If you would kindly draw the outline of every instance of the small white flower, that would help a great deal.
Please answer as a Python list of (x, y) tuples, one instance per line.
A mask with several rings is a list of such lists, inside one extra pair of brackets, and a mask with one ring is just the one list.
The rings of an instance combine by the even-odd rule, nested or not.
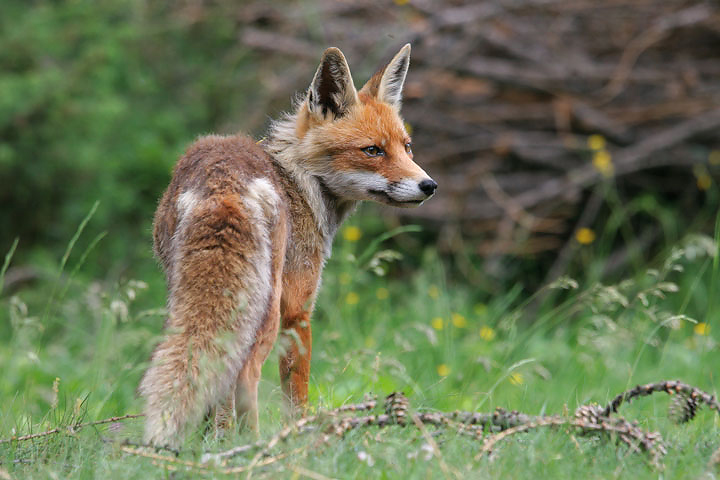
[(432, 459), (433, 455), (434, 455), (434, 451), (433, 447), (429, 444), (428, 443), (424, 443), (421, 447), (421, 449), (420, 450), (424, 452), (424, 457), (423, 455), (424, 460), (428, 461), (428, 460)]
[(374, 466), (374, 460), (372, 456), (366, 452), (364, 451), (359, 451), (357, 454), (358, 459), (362, 462), (365, 462), (370, 467)]
[(119, 320), (123, 322), (127, 320), (128, 314), (128, 309), (127, 305), (123, 302), (119, 300), (113, 300), (110, 305), (110, 310), (113, 315)]
[(129, 287), (141, 290), (147, 289), (149, 285), (145, 282), (140, 280), (131, 280), (127, 283)]

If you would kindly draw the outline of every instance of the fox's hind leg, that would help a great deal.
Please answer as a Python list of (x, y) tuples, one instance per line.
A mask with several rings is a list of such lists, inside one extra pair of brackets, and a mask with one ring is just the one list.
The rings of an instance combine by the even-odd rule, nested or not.
[(259, 431), (258, 412), (258, 385), (261, 375), (262, 367), (270, 352), (277, 337), (280, 324), (280, 305), (281, 275), (276, 275), (275, 283), (267, 317), (262, 327), (258, 332), (257, 340), (248, 358), (238, 376), (234, 395), (237, 417), (241, 425), (249, 427), (253, 431)]
[(268, 315), (263, 326), (257, 335), (258, 339), (237, 377), (235, 388), (227, 400), (213, 410), (210, 415), (216, 429), (216, 434), (221, 434), (225, 430), (239, 424), (241, 428), (246, 427), (255, 432), (259, 431), (258, 410), (258, 388), (262, 367), (270, 352), (277, 337), (280, 322), (279, 307), (279, 290), (274, 290), (276, 293), (271, 301)]

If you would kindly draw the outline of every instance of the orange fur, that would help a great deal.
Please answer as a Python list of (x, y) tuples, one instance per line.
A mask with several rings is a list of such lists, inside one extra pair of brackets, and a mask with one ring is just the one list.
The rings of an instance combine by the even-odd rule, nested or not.
[(333, 153), (333, 166), (339, 170), (358, 170), (367, 169), (369, 159), (356, 156), (358, 148), (374, 144), (383, 147), (387, 154), (372, 166), (372, 170), (391, 181), (409, 177), (420, 179), (427, 176), (412, 160), (413, 154), (405, 151), (404, 144), (412, 142), (396, 110), (368, 95), (360, 94), (361, 104), (346, 117), (318, 129), (322, 136), (333, 141), (323, 146), (326, 150)]

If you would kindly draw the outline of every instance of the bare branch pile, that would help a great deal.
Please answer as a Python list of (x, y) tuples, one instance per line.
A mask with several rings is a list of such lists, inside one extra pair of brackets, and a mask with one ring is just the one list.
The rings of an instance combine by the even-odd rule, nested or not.
[(271, 51), (276, 62), (294, 60), (283, 77), (269, 83), (272, 97), (285, 99), (303, 81), (321, 49), (330, 44), (340, 45), (359, 73), (406, 41), (413, 43), (412, 67), (406, 88), (403, 112), (413, 131), (418, 159), (440, 183), (437, 197), (420, 209), (401, 213), (421, 218), (445, 231), (445, 248), (454, 248), (454, 238), (475, 237), (476, 253), (535, 253), (559, 248), (574, 229), (593, 223), (599, 207), (585, 208), (595, 188), (614, 178), (628, 199), (648, 191), (689, 210), (699, 205), (720, 160), (720, 4), (711, 1), (659, 0), (597, 2), (582, 0), (502, 0), (494, 2), (455, 1), (441, 5), (427, 0), (414, 0), (389, 7), (375, 2), (318, 2), (277, 8), (254, 2), (240, 11), (241, 42), (254, 50)]

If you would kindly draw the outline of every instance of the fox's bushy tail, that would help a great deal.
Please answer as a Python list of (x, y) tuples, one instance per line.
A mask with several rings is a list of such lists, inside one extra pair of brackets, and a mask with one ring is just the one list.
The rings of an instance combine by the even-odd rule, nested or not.
[(170, 294), (168, 304), (169, 315), (164, 339), (153, 353), (151, 364), (140, 383), (139, 392), (146, 400), (145, 441), (157, 445), (178, 446), (187, 428), (196, 425), (210, 408), (227, 399), (256, 339), (256, 334), (266, 319), (272, 291), (272, 253), (269, 229), (274, 217), (274, 196), (254, 195), (250, 188), (247, 195), (240, 197), (236, 195), (207, 198), (201, 201), (181, 195), (178, 201), (178, 225), (171, 241), (166, 263)]

